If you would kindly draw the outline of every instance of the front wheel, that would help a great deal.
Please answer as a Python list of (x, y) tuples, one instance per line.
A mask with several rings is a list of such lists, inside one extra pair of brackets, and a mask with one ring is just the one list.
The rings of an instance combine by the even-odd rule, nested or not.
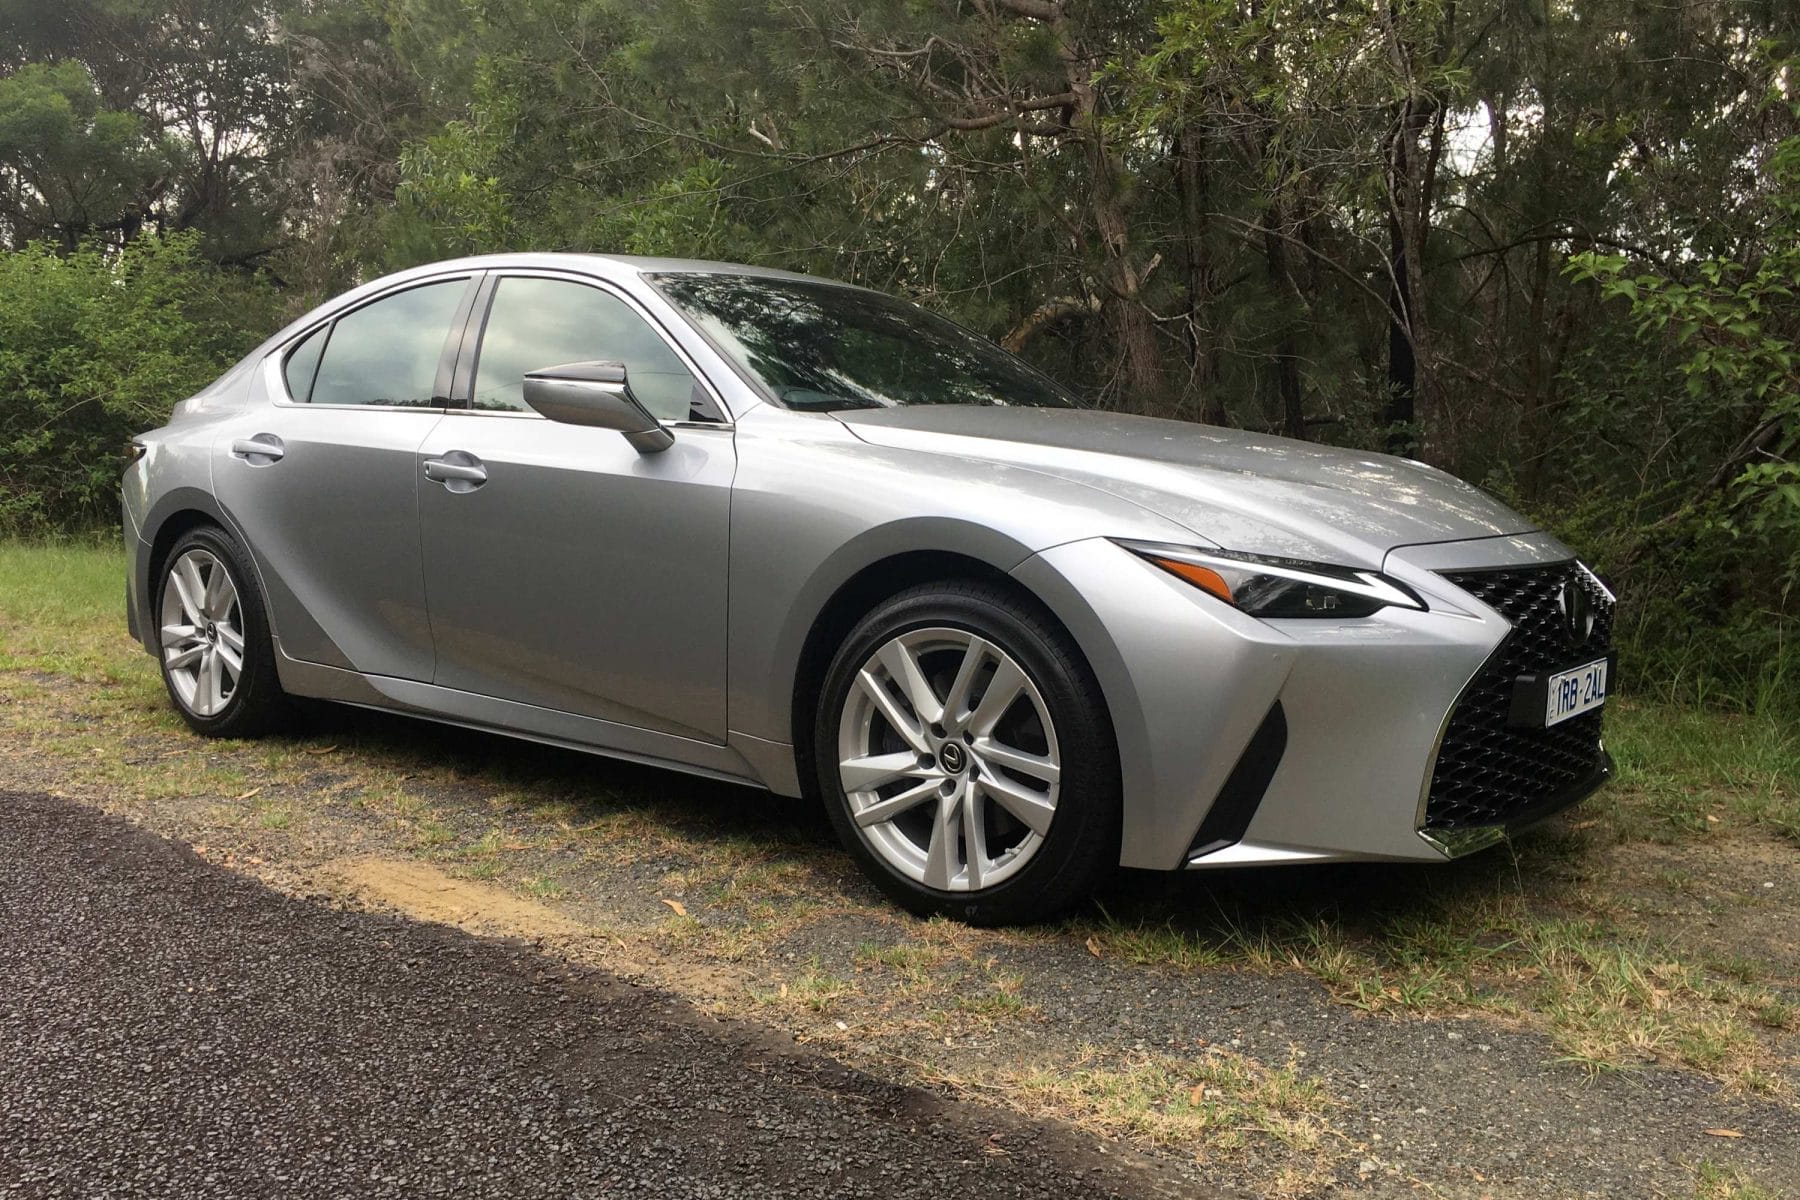
[(279, 685), (266, 615), (251, 565), (241, 547), (221, 529), (203, 525), (184, 534), (169, 551), (160, 574), (156, 607), (161, 667), (166, 688), (179, 713), (194, 731), (210, 736), (252, 737), (279, 724), (287, 713), (286, 698)]
[(946, 915), (982, 925), (1034, 922), (1059, 914), (1086, 897), (1118, 858), (1119, 803), (1117, 759), (1111, 728), (1097, 685), (1068, 637), (1049, 617), (1005, 590), (986, 584), (941, 583), (914, 588), (886, 601), (857, 625), (833, 659), (822, 693), (813, 740), (821, 790), (841, 840), (885, 893), (913, 913)]

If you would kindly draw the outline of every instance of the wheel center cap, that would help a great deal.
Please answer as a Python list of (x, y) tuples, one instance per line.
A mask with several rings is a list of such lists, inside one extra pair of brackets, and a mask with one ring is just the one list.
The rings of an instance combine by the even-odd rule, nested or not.
[(947, 742), (939, 749), (938, 759), (941, 769), (949, 774), (959, 774), (967, 767), (968, 757), (963, 746), (955, 742)]
[(205, 637), (209, 641), (217, 641), (217, 628), (215, 623), (208, 622), (205, 627)]

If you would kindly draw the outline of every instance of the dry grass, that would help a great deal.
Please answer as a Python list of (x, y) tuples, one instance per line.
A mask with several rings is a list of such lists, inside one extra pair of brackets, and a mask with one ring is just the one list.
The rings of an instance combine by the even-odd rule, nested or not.
[(1006, 1084), (1036, 1113), (1072, 1120), (1120, 1136), (1200, 1158), (1242, 1150), (1253, 1135), (1267, 1135), (1293, 1151), (1318, 1153), (1329, 1131), (1324, 1116), (1334, 1104), (1318, 1081), (1304, 1074), (1295, 1060), (1273, 1067), (1214, 1046), (1191, 1058), (1139, 1053), (1120, 1059), (1089, 1046), (1074, 1065), (1010, 1076)]
[(1339, 1000), (1369, 1012), (1399, 1015), (1482, 1013), (1536, 1025), (1550, 1036), (1564, 1060), (1591, 1072), (1632, 1070), (1655, 1062), (1689, 1067), (1753, 1093), (1783, 1092), (1779, 1055), (1767, 1033), (1798, 1029), (1795, 1005), (1760, 977), (1761, 966), (1744, 960), (1721, 967), (1698, 962), (1684, 949), (1602, 918), (1548, 914), (1527, 895), (1516, 893), (1455, 894), (1383, 921), (1358, 918), (1220, 917), (1210, 925), (1189, 929), (1110, 918), (1089, 933), (1106, 952), (1136, 964), (1190, 970), (1199, 967), (1235, 967), (1269, 971), (1296, 968), (1317, 977)]
[(1759, 1185), (1738, 1170), (1708, 1161), (1701, 1161), (1695, 1169), (1694, 1200), (1777, 1200), (1777, 1194)]

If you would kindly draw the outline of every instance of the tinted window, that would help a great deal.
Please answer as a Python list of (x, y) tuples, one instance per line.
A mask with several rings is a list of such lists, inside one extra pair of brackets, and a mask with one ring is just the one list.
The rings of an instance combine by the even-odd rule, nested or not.
[(1074, 407), (1074, 399), (1021, 360), (962, 327), (908, 303), (879, 294), (823, 282), (722, 274), (673, 274), (658, 276), (653, 283), (727, 354), (788, 408), (813, 410), (943, 404)]
[(305, 402), (308, 398), (325, 340), (326, 327), (321, 327), (302, 339), (289, 354), (284, 369), (286, 385), (291, 399)]
[(367, 305), (337, 320), (333, 325), (312, 388), (311, 403), (322, 404), (431, 407), (439, 363), (450, 324), (467, 284), (463, 279), (419, 286)]
[(529, 372), (574, 361), (622, 361), (632, 393), (651, 413), (664, 420), (687, 420), (696, 389), (693, 377), (659, 333), (622, 300), (603, 290), (569, 281), (521, 277), (500, 280), (482, 337), (474, 384), (473, 402), (476, 409), (524, 410), (523, 376)]

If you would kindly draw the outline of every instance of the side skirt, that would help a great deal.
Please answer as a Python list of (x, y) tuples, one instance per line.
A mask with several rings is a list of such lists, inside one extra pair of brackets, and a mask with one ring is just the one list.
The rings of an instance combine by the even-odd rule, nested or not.
[(302, 662), (280, 654), (279, 673), (283, 688), (292, 694), (425, 719), (439, 723), (491, 732), (544, 744), (667, 769), (711, 779), (765, 789), (770, 787), (747, 760), (733, 748), (419, 682)]

